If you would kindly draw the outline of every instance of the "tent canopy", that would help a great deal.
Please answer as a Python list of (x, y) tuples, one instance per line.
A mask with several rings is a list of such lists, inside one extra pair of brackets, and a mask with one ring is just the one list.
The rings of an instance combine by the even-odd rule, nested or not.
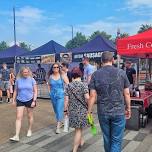
[(146, 31), (142, 33), (140, 33), (135, 35), (120, 39), (117, 40), (117, 50), (119, 55), (130, 56), (130, 57), (132, 56), (142, 58), (152, 58), (152, 29)]
[(0, 52), (0, 56), (1, 60), (3, 58), (10, 58), (21, 55), (28, 52), (27, 50), (20, 47), (16, 45), (13, 45), (13, 46), (6, 49)]
[(38, 55), (39, 56), (49, 54), (57, 54), (62, 52), (65, 53), (63, 52), (68, 52), (68, 50), (63, 46), (59, 44), (52, 40), (47, 43), (37, 48), (30, 52), (23, 55), (24, 56), (37, 56)]
[(107, 51), (115, 52), (116, 50), (116, 48), (113, 42), (109, 40), (108, 40), (101, 36), (98, 36), (96, 37), (92, 40), (77, 48), (75, 48), (71, 51), (74, 53), (90, 52), (98, 52), (96, 51), (100, 52)]

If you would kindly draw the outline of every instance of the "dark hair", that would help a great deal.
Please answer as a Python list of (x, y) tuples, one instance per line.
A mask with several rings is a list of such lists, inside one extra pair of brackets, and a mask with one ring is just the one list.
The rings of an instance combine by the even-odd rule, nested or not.
[(83, 63), (79, 63), (79, 68), (82, 73), (84, 72), (84, 67)]
[(64, 61), (61, 65), (67, 68), (69, 67), (69, 64), (68, 63), (64, 63)]
[(69, 54), (63, 54), (62, 57), (69, 57)]
[(53, 63), (48, 73), (48, 79), (50, 76), (51, 75), (53, 74), (53, 69), (54, 65), (58, 65), (59, 67), (59, 71), (61, 74), (61, 67), (59, 63), (55, 62), (56, 63)]
[(80, 77), (81, 78), (82, 77), (82, 73), (80, 69), (78, 67), (74, 67), (71, 72), (72, 72), (72, 78), (74, 78), (75, 79)]
[(89, 62), (91, 60), (86, 56), (85, 55), (82, 59), (82, 61), (85, 60)]

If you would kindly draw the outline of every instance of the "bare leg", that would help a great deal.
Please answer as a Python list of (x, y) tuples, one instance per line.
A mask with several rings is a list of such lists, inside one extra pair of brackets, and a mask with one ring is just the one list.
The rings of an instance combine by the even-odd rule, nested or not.
[(0, 98), (2, 98), (2, 90), (0, 90)]
[(29, 126), (28, 131), (31, 131), (32, 130), (33, 120), (33, 108), (27, 108), (27, 110), (28, 122)]
[(76, 128), (75, 131), (74, 143), (73, 148), (73, 152), (77, 152), (77, 150), (81, 142), (82, 136), (82, 129), (78, 128)]
[(21, 126), (21, 125), (22, 120), (24, 111), (24, 106), (20, 106), (22, 107), (17, 107), (16, 121), (16, 136), (19, 137)]
[(2, 99), (2, 90), (0, 90), (0, 102), (2, 103), (3, 102)]
[(7, 91), (7, 98), (10, 98), (10, 92), (8, 88)]
[(80, 146), (83, 146), (84, 144), (84, 140), (82, 136), (81, 137)]

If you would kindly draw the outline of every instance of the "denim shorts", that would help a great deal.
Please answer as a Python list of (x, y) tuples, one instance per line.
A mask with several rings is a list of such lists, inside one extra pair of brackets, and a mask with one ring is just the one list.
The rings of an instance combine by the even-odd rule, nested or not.
[(0, 88), (4, 91), (11, 89), (10, 88), (10, 81), (1, 81), (0, 86)]

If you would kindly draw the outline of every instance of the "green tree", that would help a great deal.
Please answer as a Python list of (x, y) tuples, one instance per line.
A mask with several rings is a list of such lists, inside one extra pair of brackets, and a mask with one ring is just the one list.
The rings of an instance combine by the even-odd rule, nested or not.
[(129, 34), (124, 32), (125, 33), (121, 33), (120, 36), (120, 38), (124, 38), (129, 36)]
[(0, 51), (7, 49), (9, 47), (5, 41), (1, 41), (0, 44)]
[(152, 25), (150, 24), (144, 24), (146, 25), (142, 24), (138, 31), (138, 33), (141, 33), (147, 30), (152, 28)]
[(98, 29), (98, 31), (95, 31), (89, 38), (89, 40), (91, 40), (95, 38), (96, 36), (100, 35), (104, 37), (105, 38), (110, 40), (112, 36), (106, 33), (105, 31), (101, 31), (101, 33)]
[(31, 51), (31, 46), (27, 44), (24, 42), (20, 42), (19, 45), (21, 48), (26, 49), (30, 51)]
[(86, 36), (81, 33), (82, 32), (77, 32), (75, 37), (71, 40), (70, 40), (66, 43), (65, 47), (69, 49), (75, 48), (80, 46), (87, 42)]

